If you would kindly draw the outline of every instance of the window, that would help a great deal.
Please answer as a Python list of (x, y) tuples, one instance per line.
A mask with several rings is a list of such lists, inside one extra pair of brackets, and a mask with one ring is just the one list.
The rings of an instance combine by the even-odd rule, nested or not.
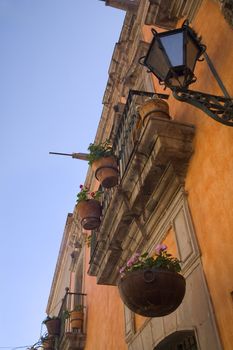
[(194, 332), (192, 331), (179, 331), (181, 332), (176, 332), (172, 334), (167, 337), (154, 348), (154, 350), (198, 350), (197, 344)]

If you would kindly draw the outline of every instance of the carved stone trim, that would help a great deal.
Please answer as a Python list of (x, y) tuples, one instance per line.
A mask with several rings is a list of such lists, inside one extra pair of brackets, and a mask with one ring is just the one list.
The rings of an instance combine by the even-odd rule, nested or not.
[(128, 63), (128, 58), (132, 43), (131, 36), (132, 32), (135, 22), (135, 16), (133, 13), (127, 12), (122, 29), (119, 40), (116, 44), (113, 53), (110, 65), (108, 72), (109, 73), (109, 77), (104, 94), (102, 103), (106, 106), (110, 105), (113, 99), (113, 93), (117, 95), (115, 91), (119, 89), (118, 85), (121, 84), (121, 78), (123, 75), (123, 71)]
[[(162, 205), (163, 209), (163, 215), (159, 217), (158, 214), (152, 215), (147, 225), (147, 230), (153, 232), (153, 240), (150, 242), (148, 242), (149, 246), (147, 246), (148, 251), (150, 246), (154, 247), (157, 243), (163, 241), (168, 230), (172, 227), (175, 233), (175, 237), (178, 250), (178, 256), (182, 263), (182, 272), (185, 274), (189, 269), (194, 262), (199, 258), (200, 254), (190, 214), (186, 197), (187, 195), (185, 192), (183, 187), (180, 188), (172, 199), (168, 206)], [(169, 191), (173, 192), (172, 188), (166, 190), (169, 194)], [(155, 199), (156, 192), (152, 195)]]
[(159, 318), (153, 318), (145, 322), (141, 328), (132, 338), (128, 346), (129, 350), (141, 349), (154, 350), (157, 345), (164, 339), (171, 334), (178, 331), (186, 331), (194, 330), (199, 349), (223, 350), (221, 343), (215, 321), (213, 310), (210, 301), (209, 294), (204, 277), (200, 260), (198, 260), (193, 266), (193, 272), (186, 277), (186, 294), (184, 300), (178, 309), (168, 316)]
[[(187, 195), (181, 187), (170, 201), (166, 201), (166, 194), (164, 194), (163, 199), (160, 203), (164, 213), (159, 217), (155, 210), (151, 216), (149, 222), (146, 223), (148, 231), (152, 232), (152, 234), (140, 249), (143, 251), (153, 249), (156, 244), (164, 239), (170, 227), (173, 226), (180, 259), (182, 260), (182, 272), (185, 276), (187, 288), (186, 289), (186, 294), (182, 303), (176, 311), (165, 317), (148, 319), (143, 325), (139, 331), (132, 336), (128, 344), (129, 350), (142, 349), (152, 350), (164, 339), (170, 334), (177, 331), (194, 330), (199, 348), (204, 349), (210, 348), (214, 350), (218, 350), (222, 349), (219, 337), (208, 289), (204, 275), (198, 246), (187, 202)], [(156, 190), (152, 197), (156, 199)], [(172, 188), (167, 191), (172, 193)]]
[(54, 274), (51, 288), (46, 310), (47, 314), (51, 314), (50, 309), (55, 299), (56, 293), (58, 289), (59, 291), (59, 285), (58, 287), (59, 279), (63, 272), (63, 268), (61, 268), (65, 265), (64, 262), (66, 258), (67, 251), (71, 251), (71, 249), (69, 243), (70, 243), (71, 229), (73, 225), (74, 217), (73, 219), (73, 214), (69, 213), (67, 216), (67, 218), (64, 230), (62, 241), (60, 247), (60, 249), (58, 259), (56, 265), (55, 272)]
[(135, 333), (134, 317), (134, 313), (130, 310), (124, 304), (124, 308), (125, 324), (125, 339), (128, 344), (132, 339), (132, 338)]
[(138, 62), (141, 57), (146, 55), (147, 52), (150, 44), (143, 41), (139, 41), (134, 54), (133, 57), (131, 64), (128, 68), (124, 75), (123, 82), (124, 86), (127, 86), (128, 90), (137, 86), (136, 81), (140, 75), (139, 71), (140, 72), (143, 68)]
[(86, 336), (85, 334), (68, 332), (66, 333), (65, 333), (62, 339), (60, 345), (59, 343), (59, 348), (63, 350), (83, 350), (85, 347), (86, 340)]
[(175, 28), (179, 19), (183, 18), (187, 18), (191, 22), (193, 19), (201, 4), (202, 0), (188, 0), (190, 1), (182, 0), (176, 0), (172, 1), (168, 0), (149, 0), (150, 4), (147, 15), (145, 20), (145, 24), (150, 25), (154, 25), (166, 29), (171, 29)]

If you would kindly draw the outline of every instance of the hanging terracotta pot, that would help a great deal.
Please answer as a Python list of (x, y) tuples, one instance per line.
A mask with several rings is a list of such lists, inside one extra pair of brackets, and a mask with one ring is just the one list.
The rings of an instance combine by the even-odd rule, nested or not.
[(44, 322), (47, 328), (48, 334), (52, 336), (58, 336), (60, 333), (60, 319), (58, 318), (53, 318), (49, 319), (49, 318), (45, 321)]
[(120, 295), (124, 303), (130, 310), (140, 315), (148, 317), (158, 317), (165, 316), (175, 311), (182, 301), (185, 294), (185, 280), (182, 275), (165, 269), (155, 268), (150, 269), (136, 270), (126, 273), (124, 277), (122, 277), (118, 284)]
[(171, 119), (169, 115), (169, 107), (168, 103), (164, 100), (159, 98), (154, 98), (148, 100), (140, 106), (138, 108), (138, 112), (141, 118), (141, 122), (143, 126), (144, 126), (148, 117), (153, 116), (166, 119)]
[(113, 156), (107, 156), (109, 157), (104, 157), (100, 158), (92, 163), (92, 170), (94, 171), (96, 179), (99, 181), (104, 188), (110, 188), (116, 186), (118, 183), (118, 172), (117, 161), (115, 157)]
[(71, 311), (70, 314), (70, 318), (71, 326), (72, 330), (76, 330), (78, 329), (82, 330), (83, 325), (84, 313), (83, 311)]
[(100, 202), (98, 200), (92, 199), (86, 199), (88, 200), (83, 200), (78, 203), (76, 207), (77, 209), (77, 214), (83, 228), (87, 230), (92, 230), (96, 229), (100, 226), (101, 206)]

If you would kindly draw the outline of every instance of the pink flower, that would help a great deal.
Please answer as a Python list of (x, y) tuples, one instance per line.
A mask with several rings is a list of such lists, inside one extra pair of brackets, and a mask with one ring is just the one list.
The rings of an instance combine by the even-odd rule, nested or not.
[(134, 264), (133, 263), (130, 259), (128, 260), (126, 265), (128, 266), (126, 267), (130, 267)]
[(91, 196), (94, 197), (95, 195), (95, 193), (93, 192), (91, 192)]
[(156, 254), (158, 255), (162, 252), (166, 250), (167, 250), (167, 246), (164, 244), (160, 244), (156, 246), (155, 249)]
[(80, 189), (84, 188), (83, 187), (83, 185), (80, 185)]
[(130, 267), (138, 261), (140, 254), (138, 253), (134, 253), (130, 259), (128, 260), (126, 265), (128, 266), (126, 267)]
[(120, 275), (121, 273), (122, 275), (125, 270), (126, 266), (124, 266), (119, 269)]

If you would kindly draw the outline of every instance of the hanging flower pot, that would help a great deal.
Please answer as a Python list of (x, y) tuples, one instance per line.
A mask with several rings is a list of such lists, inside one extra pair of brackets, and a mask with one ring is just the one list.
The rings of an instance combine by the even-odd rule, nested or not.
[(104, 142), (99, 144), (95, 144), (91, 143), (88, 148), (89, 152), (88, 159), (96, 178), (101, 184), (105, 188), (110, 188), (116, 186), (118, 183), (118, 178), (119, 174), (118, 169), (117, 162), (116, 158), (113, 153), (112, 146), (109, 140), (107, 140)]
[(81, 305), (77, 305), (74, 310), (70, 312), (70, 321), (72, 330), (78, 330), (78, 329), (82, 330), (83, 326), (84, 314), (83, 310), (83, 306)]
[(111, 157), (103, 157), (97, 160), (92, 163), (92, 168), (95, 174), (96, 179), (99, 181), (104, 188), (111, 188), (117, 185), (118, 183), (118, 170), (116, 158), (113, 156), (109, 156)]
[(94, 199), (87, 199), (89, 200), (82, 201), (78, 203), (77, 208), (77, 214), (81, 222), (82, 227), (87, 230), (92, 230), (97, 229), (100, 225), (101, 207), (100, 202)]
[(121, 274), (121, 278), (118, 284), (119, 291), (122, 300), (131, 311), (146, 317), (158, 317), (165, 316), (176, 310), (183, 300), (185, 293), (185, 279), (178, 272), (180, 269), (179, 261), (166, 252), (166, 245), (160, 245), (155, 257), (149, 257), (147, 253), (141, 255), (136, 253), (127, 263), (127, 265), (120, 270)]
[(121, 298), (128, 308), (134, 312), (143, 316), (150, 317), (158, 317), (167, 315), (173, 312), (182, 302), (185, 292), (185, 280), (180, 274), (171, 271), (158, 268), (147, 269), (138, 271), (134, 271), (122, 277), (118, 285)]
[(168, 103), (164, 100), (159, 98), (151, 98), (153, 99), (149, 99), (144, 103), (138, 107), (138, 112), (141, 118), (142, 125), (144, 126), (148, 117), (153, 116), (166, 119), (171, 119), (169, 115), (169, 107)]
[(76, 209), (78, 218), (80, 221), (83, 228), (87, 230), (92, 230), (96, 229), (100, 226), (101, 220), (100, 222), (101, 210), (101, 205), (98, 199), (100, 196), (102, 192), (100, 191), (93, 192), (89, 192), (89, 188), (82, 186), (84, 185), (80, 185), (81, 191), (78, 193), (77, 198), (77, 202)]
[(60, 333), (60, 319), (57, 317), (50, 318), (49, 316), (42, 322), (46, 325), (47, 329), (49, 335), (54, 336), (58, 336)]

